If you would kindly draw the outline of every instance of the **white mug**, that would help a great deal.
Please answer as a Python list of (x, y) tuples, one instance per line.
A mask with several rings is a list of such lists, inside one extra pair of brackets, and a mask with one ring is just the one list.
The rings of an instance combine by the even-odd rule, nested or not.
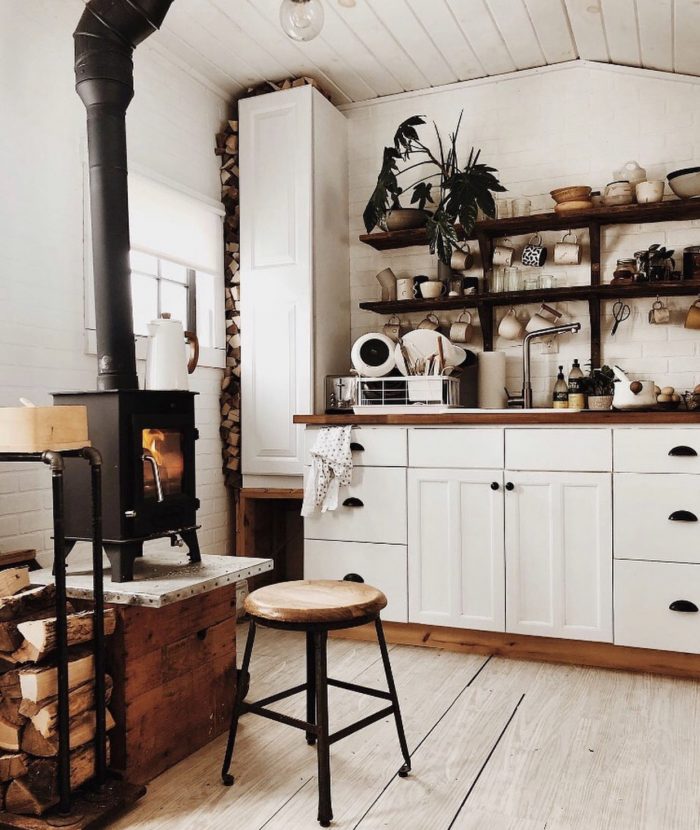
[(510, 340), (516, 340), (520, 338), (522, 334), (522, 326), (515, 310), (512, 306), (501, 321), (498, 328), (498, 333), (502, 338)]
[(446, 293), (447, 287), (443, 282), (435, 280), (431, 280), (421, 283), (420, 288), (421, 297), (428, 299), (434, 299), (439, 297)]
[(493, 250), (492, 263), (495, 266), (509, 266), (512, 264), (514, 253), (514, 249), (510, 243), (510, 239), (506, 239), (503, 243), (504, 244), (496, 245)]
[(417, 328), (420, 329), (437, 330), (439, 326), (439, 321), (435, 314), (430, 313), (418, 324)]
[(526, 332), (532, 332), (539, 331), (562, 322), (563, 314), (556, 309), (548, 305), (543, 303), (538, 310), (531, 317), (526, 326)]
[(461, 271), (467, 270), (472, 267), (473, 261), (473, 257), (469, 245), (465, 244), (464, 249), (453, 251), (451, 258), (450, 266), (452, 270)]
[(403, 301), (404, 300), (410, 300), (414, 299), (414, 282), (413, 278), (402, 278), (397, 280), (396, 289), (397, 300)]
[[(472, 318), (470, 311), (463, 311), (455, 322), (452, 323), (449, 334), (449, 339), (454, 342), (461, 343), (468, 343), (471, 339), (473, 333)], [(465, 314), (467, 318), (464, 321)]]
[[(561, 241), (555, 244), (554, 249), (554, 263), (562, 265), (576, 265), (581, 263), (581, 247), (578, 242), (576, 234), (570, 231), (563, 236)], [(566, 241), (573, 236), (573, 242)]]
[(383, 327), (383, 333), (388, 337), (395, 342), (398, 342), (401, 336), (401, 323), (399, 318), (394, 314)]

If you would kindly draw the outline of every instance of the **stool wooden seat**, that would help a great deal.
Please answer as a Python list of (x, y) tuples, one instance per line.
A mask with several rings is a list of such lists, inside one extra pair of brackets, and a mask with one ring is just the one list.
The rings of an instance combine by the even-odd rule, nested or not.
[[(243, 713), (252, 713), (305, 731), (307, 743), (317, 746), (319, 799), (318, 820), (323, 827), (328, 827), (333, 816), (331, 802), (330, 745), (343, 738), (392, 714), (395, 719), (399, 742), (404, 762), (397, 774), (404, 778), (412, 767), (404, 732), (399, 704), (379, 612), (388, 604), (385, 595), (377, 589), (364, 583), (358, 575), (353, 581), (303, 580), (275, 584), (255, 590), (245, 599), (245, 608), (251, 619), (242, 665), (238, 673), (235, 702), (221, 776), (224, 784), (230, 786), (235, 782), (229, 771), (232, 759), (239, 718)], [(249, 668), (257, 625), (306, 632), (307, 682), (254, 702), (245, 701), (249, 684)], [(331, 630), (358, 626), (374, 622), (389, 691), (379, 690), (327, 677), (327, 634)], [(329, 734), (328, 685), (390, 701), (389, 705), (334, 733)], [(306, 721), (266, 708), (271, 704), (301, 692), (306, 692)]]
[(300, 580), (275, 584), (258, 589), (247, 596), (244, 605), (246, 612), (255, 618), (286, 623), (328, 623), (343, 622), (369, 616), (374, 617), (387, 605), (386, 596), (377, 589), (363, 583), (328, 580)]

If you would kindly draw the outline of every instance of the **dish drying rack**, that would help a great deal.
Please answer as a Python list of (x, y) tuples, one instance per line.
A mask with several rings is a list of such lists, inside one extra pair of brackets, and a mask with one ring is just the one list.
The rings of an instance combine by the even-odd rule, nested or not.
[(444, 375), (412, 375), (407, 377), (397, 376), (379, 378), (357, 377), (357, 403), (354, 407), (354, 411), (359, 414), (381, 408), (384, 413), (402, 412), (409, 408), (419, 408), (428, 415), (459, 406), (460, 392), (460, 377)]

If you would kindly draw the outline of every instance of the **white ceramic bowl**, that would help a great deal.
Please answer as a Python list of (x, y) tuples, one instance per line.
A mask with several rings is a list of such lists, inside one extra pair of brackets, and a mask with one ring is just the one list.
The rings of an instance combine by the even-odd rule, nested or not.
[(672, 172), (667, 175), (669, 185), (674, 194), (680, 198), (691, 198), (700, 196), (700, 167), (693, 167), (677, 170)]

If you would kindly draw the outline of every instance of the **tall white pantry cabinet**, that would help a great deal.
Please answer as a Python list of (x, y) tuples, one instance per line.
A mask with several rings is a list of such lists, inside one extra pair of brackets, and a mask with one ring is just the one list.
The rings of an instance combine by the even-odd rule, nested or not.
[(324, 375), (347, 372), (350, 344), (347, 146), (346, 122), (344, 116), (313, 87), (305, 86), (245, 99), (239, 102), (241, 239), (242, 470), (245, 486), (300, 486), (303, 469), (303, 427), (292, 424), (294, 414), (324, 411)]

